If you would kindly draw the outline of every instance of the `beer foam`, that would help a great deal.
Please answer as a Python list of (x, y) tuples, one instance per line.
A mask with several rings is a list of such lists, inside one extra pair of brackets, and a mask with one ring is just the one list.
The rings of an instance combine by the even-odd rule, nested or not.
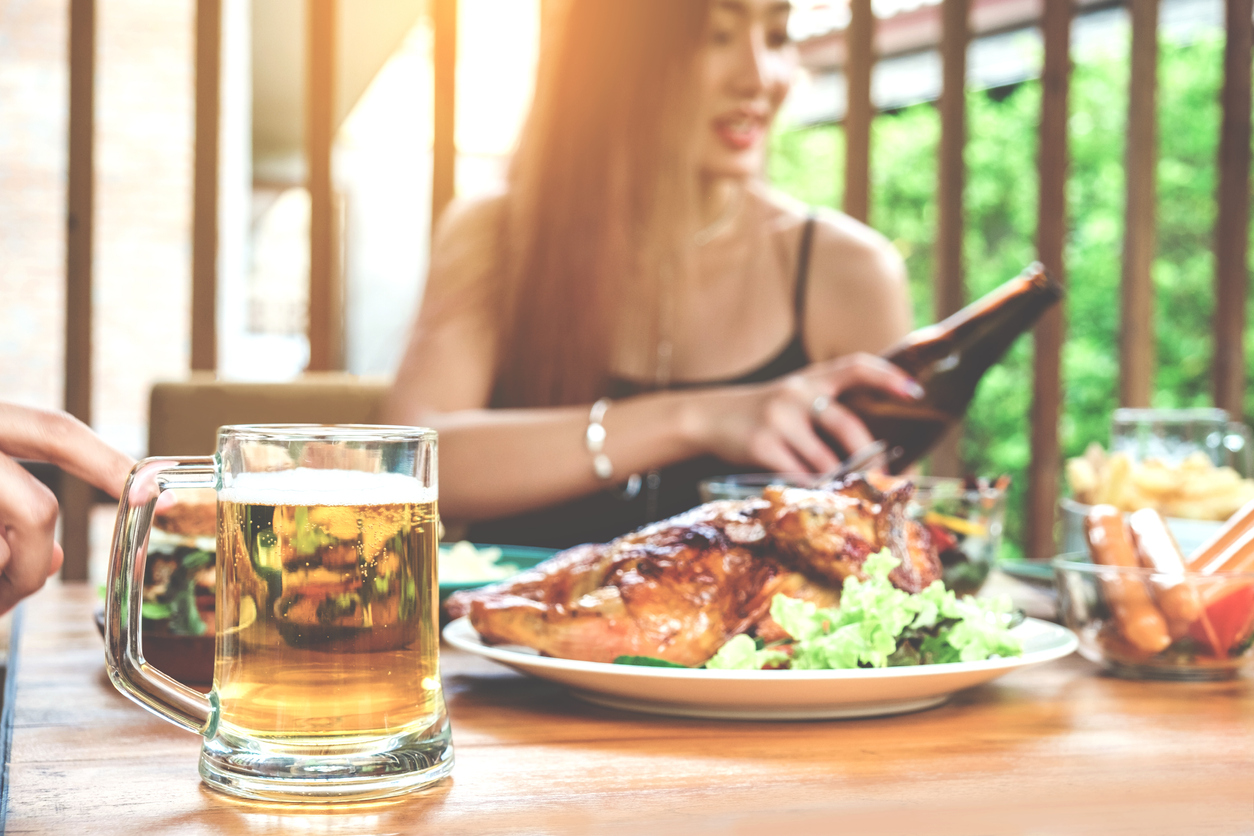
[(238, 474), (230, 486), (218, 492), (219, 500), (242, 504), (265, 505), (341, 506), (360, 505), (417, 504), (437, 501), (437, 490), (423, 485), (418, 478), (398, 473), (367, 473), (359, 471), (328, 469), (299, 468), (286, 471)]

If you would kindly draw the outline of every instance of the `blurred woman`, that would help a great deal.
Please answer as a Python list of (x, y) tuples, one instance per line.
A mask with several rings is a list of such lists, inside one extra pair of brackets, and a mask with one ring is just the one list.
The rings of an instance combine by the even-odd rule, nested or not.
[(789, 4), (783, 0), (568, 0), (542, 58), (534, 102), (510, 170), (506, 192), (450, 207), (436, 232), (425, 298), (389, 400), (387, 420), (431, 426), (441, 432), (441, 511), (450, 519), (475, 521), (469, 536), (482, 542), (561, 546), (607, 539), (697, 504), (696, 482), (709, 475), (750, 470), (824, 472), (871, 440), (864, 426), (836, 401), (851, 386), (870, 386), (910, 399), (921, 392), (900, 370), (873, 356), (909, 331), (909, 307), (901, 258), (881, 235), (837, 212), (814, 213), (770, 191), (762, 181), (768, 131), (789, 89), (798, 58), (788, 35)]

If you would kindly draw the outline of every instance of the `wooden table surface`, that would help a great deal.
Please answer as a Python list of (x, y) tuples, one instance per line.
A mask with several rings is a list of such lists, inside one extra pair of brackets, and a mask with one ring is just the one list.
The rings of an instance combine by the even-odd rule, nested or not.
[(446, 647), (441, 664), (453, 725), (457, 762), (452, 779), (393, 803), (315, 808), (237, 802), (201, 786), (196, 773), (199, 739), (145, 712), (115, 691), (104, 674), (102, 643), (90, 619), (96, 593), (79, 584), (47, 588), (26, 602), (18, 645), (6, 826), (9, 834), (380, 834), (771, 833), (984, 834), (1254, 834), (1254, 679), (1212, 684), (1132, 682), (1109, 678), (1079, 656), (1018, 672), (961, 694), (942, 708), (891, 718), (821, 722), (751, 723), (654, 718), (583, 705), (555, 687)]

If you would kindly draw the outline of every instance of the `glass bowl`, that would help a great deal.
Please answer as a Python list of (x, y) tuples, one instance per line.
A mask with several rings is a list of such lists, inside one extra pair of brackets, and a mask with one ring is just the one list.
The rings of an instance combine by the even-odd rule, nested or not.
[(1078, 634), (1080, 654), (1124, 678), (1194, 681), (1217, 680), (1233, 678), (1254, 656), (1250, 649), (1254, 636), (1254, 573), (1221, 572), (1213, 574), (1162, 574), (1149, 569), (1100, 565), (1089, 562), (1085, 553), (1066, 554), (1053, 561), (1060, 614), (1066, 626)]
[[(907, 510), (911, 517), (927, 526), (937, 547), (942, 564), (945, 585), (959, 595), (976, 593), (986, 580), (999, 552), (1002, 537), (1005, 506), (1005, 490), (991, 486), (970, 486), (964, 480), (938, 477), (910, 477), (917, 488)], [(816, 474), (793, 473), (753, 473), (708, 478), (699, 484), (702, 501), (759, 497), (763, 488), (770, 485), (817, 488), (822, 478)]]
[(959, 595), (974, 594), (982, 587), (997, 559), (1002, 541), (1006, 499), (1005, 489), (989, 485), (972, 485), (961, 479), (937, 477), (914, 477), (916, 491), (910, 506), (911, 515), (927, 526), (937, 547), (943, 570), (945, 586)]
[(821, 475), (805, 473), (761, 473), (752, 473), (716, 476), (701, 480), (698, 485), (698, 491), (702, 502), (733, 499), (746, 499), (760, 496), (765, 487), (774, 485), (812, 489), (817, 488), (822, 480)]

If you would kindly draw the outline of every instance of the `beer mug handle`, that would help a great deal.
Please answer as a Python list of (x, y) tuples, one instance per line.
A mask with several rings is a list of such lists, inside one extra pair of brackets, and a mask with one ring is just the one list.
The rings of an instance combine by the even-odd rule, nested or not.
[(1227, 458), (1242, 477), (1248, 478), (1254, 475), (1254, 437), (1249, 426), (1239, 421), (1231, 421), (1227, 423), (1224, 439), (1225, 451)]
[(190, 730), (210, 737), (216, 731), (217, 715), (216, 701), (148, 665), (144, 659), (140, 627), (145, 565), (138, 555), (146, 549), (157, 498), (163, 490), (174, 488), (216, 488), (218, 477), (214, 457), (152, 458), (143, 460), (132, 470), (121, 497), (112, 546), (105, 615), (106, 661), (109, 678), (120, 691), (158, 715)]

